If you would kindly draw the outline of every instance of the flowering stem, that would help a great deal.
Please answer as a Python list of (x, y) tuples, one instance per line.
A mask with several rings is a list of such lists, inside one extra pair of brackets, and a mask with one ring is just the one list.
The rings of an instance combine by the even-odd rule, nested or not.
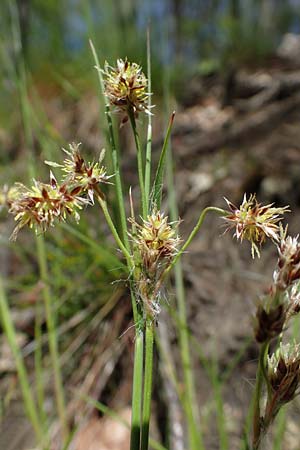
[[(134, 365), (133, 383), (132, 402), (131, 436), (130, 450), (140, 450), (141, 425), (142, 396), (143, 382), (143, 333), (140, 328), (143, 321), (143, 318), (140, 311), (138, 310), (137, 303), (134, 293), (133, 286), (133, 281), (131, 281), (130, 285), (133, 314), (136, 331), (135, 336)], [(107, 222), (114, 237), (120, 249), (126, 258), (129, 272), (133, 271), (132, 259), (126, 248), (123, 244), (114, 225), (108, 210), (106, 202), (98, 195), (98, 200), (100, 204)]]
[(220, 208), (214, 207), (206, 207), (202, 212), (195, 227), (194, 228), (187, 239), (170, 264), (166, 269), (163, 274), (163, 280), (175, 265), (183, 253), (191, 243), (193, 239), (198, 232), (202, 225), (207, 213), (210, 212), (215, 212), (220, 215), (225, 217), (228, 213), (228, 212)]
[[(175, 267), (175, 276), (176, 296), (179, 321), (180, 323), (178, 327), (180, 352), (183, 375), (184, 389), (182, 399), (183, 406), (187, 420), (188, 436), (191, 450), (200, 450), (204, 448), (202, 437), (201, 428), (197, 420), (197, 412), (195, 398), (195, 387), (192, 366), (187, 318), (186, 299), (184, 285), (183, 272), (180, 259)], [(176, 221), (178, 217), (178, 211), (174, 184), (172, 152), (168, 151), (167, 155), (166, 172), (167, 176), (168, 194), (171, 220)]]
[(257, 369), (255, 389), (254, 396), (254, 404), (253, 427), (253, 437), (252, 444), (253, 450), (258, 450), (260, 446), (261, 440), (262, 425), (262, 421), (260, 409), (260, 404), (264, 379), (266, 375), (265, 372), (266, 356), (268, 352), (269, 344), (268, 340), (261, 345), (259, 355), (258, 369)]
[(130, 106), (128, 109), (128, 114), (131, 124), (134, 136), (134, 137), (137, 153), (138, 172), (140, 189), (141, 196), (142, 216), (144, 218), (146, 218), (148, 209), (147, 206), (148, 201), (147, 203), (145, 192), (145, 188), (143, 171), (143, 167), (142, 154), (140, 142), (136, 126), (136, 123), (133, 109)]
[[(146, 200), (149, 199), (150, 191), (151, 164), (152, 142), (152, 126), (151, 105), (151, 58), (150, 35), (150, 29), (148, 25), (147, 34), (147, 71), (148, 85), (147, 87), (149, 95), (148, 96), (148, 110), (149, 112), (148, 117), (147, 140), (146, 151), (145, 174), (145, 196)], [(147, 201), (147, 214), (149, 205)]]
[(132, 259), (130, 254), (125, 246), (122, 241), (116, 229), (108, 210), (106, 201), (104, 200), (98, 195), (97, 197), (103, 212), (108, 225), (115, 239), (115, 240), (126, 259), (129, 269), (133, 269)]
[(115, 176), (115, 186), (118, 205), (118, 209), (120, 217), (122, 236), (123, 242), (127, 249), (129, 249), (129, 243), (127, 230), (127, 226), (123, 195), (122, 182), (120, 174), (119, 161), (119, 156), (117, 148), (115, 142), (112, 119), (109, 106), (109, 103), (105, 94), (104, 85), (101, 69), (98, 58), (97, 53), (93, 44), (91, 40), (89, 40), (90, 45), (94, 59), (98, 75), (98, 79), (101, 91), (105, 101), (105, 115), (107, 120), (109, 136), (109, 142), (111, 147), (113, 168)]
[(0, 316), (3, 328), (5, 333), (14, 358), (19, 380), (24, 403), (27, 414), (31, 422), (38, 441), (42, 442), (44, 438), (44, 433), (39, 418), (33, 396), (31, 390), (26, 369), (24, 363), (19, 347), (18, 348), (16, 333), (12, 319), (7, 302), (1, 278), (0, 279)]
[(149, 431), (151, 411), (152, 384), (153, 364), (153, 353), (154, 331), (154, 321), (152, 317), (147, 319), (146, 325), (145, 338), (145, 357), (144, 380), (144, 387), (143, 406), (142, 427), (141, 450), (148, 450), (149, 438)]
[(134, 361), (133, 385), (132, 398), (132, 408), (131, 427), (130, 450), (140, 450), (141, 430), (141, 414), (143, 382), (143, 348), (144, 336), (142, 332), (137, 329), (135, 338)]
[(38, 253), (41, 279), (44, 283), (43, 294), (45, 309), (46, 321), (48, 332), (49, 348), (54, 377), (54, 383), (56, 403), (64, 440), (67, 440), (69, 432), (67, 421), (63, 384), (59, 359), (55, 321), (53, 310), (49, 285), (46, 254), (45, 242), (42, 236), (37, 237)]

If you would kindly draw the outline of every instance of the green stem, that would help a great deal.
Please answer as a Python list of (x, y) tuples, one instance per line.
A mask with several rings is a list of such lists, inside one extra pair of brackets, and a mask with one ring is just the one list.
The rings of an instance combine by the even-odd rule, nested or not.
[(152, 141), (152, 130), (151, 99), (151, 57), (150, 34), (150, 30), (148, 26), (147, 33), (147, 69), (148, 87), (147, 85), (148, 93), (148, 110), (149, 112), (148, 117), (147, 140), (146, 151), (145, 174), (145, 197), (147, 201), (147, 212), (148, 214), (150, 191), (151, 165)]
[(162, 280), (166, 279), (165, 278), (172, 269), (176, 264), (179, 259), (184, 252), (191, 243), (193, 239), (198, 232), (202, 225), (207, 213), (210, 212), (217, 212), (215, 213), (222, 215), (220, 216), (225, 216), (229, 213), (228, 212), (222, 209), (215, 207), (206, 207), (202, 212), (195, 227), (194, 228), (187, 239), (170, 264), (163, 273)]
[(131, 256), (127, 249), (123, 243), (116, 229), (108, 210), (106, 201), (104, 200), (99, 196), (98, 195), (98, 199), (108, 225), (115, 239), (115, 240), (126, 259), (129, 268), (133, 270), (133, 265)]
[(132, 408), (131, 427), (130, 450), (140, 450), (141, 430), (141, 413), (143, 382), (143, 342), (144, 340), (143, 333), (137, 330), (135, 339), (134, 362), (133, 384), (132, 399)]
[(187, 423), (190, 446), (191, 450), (201, 450), (205, 448), (202, 441), (201, 430), (196, 419), (197, 413), (196, 415), (195, 390), (193, 372), (191, 357), (191, 353), (187, 320), (186, 301), (184, 287), (182, 266), (180, 261), (174, 268), (175, 276), (175, 280), (177, 301), (178, 315), (180, 323), (179, 328), (179, 342), (182, 367), (183, 371), (184, 391), (183, 395), (184, 407), (187, 418)]
[[(42, 235), (36, 239), (39, 268), (41, 277), (45, 284), (43, 291), (43, 295), (45, 306), (46, 319), (49, 336), (49, 347), (52, 366), (53, 366), (56, 401), (63, 435), (67, 439), (68, 430), (65, 411), (64, 396), (57, 347), (55, 328), (51, 305), (51, 297), (48, 282), (48, 278), (46, 256), (45, 243)], [(28, 171), (31, 178), (34, 174), (33, 152), (32, 154), (34, 142), (32, 124), (32, 110), (28, 96), (26, 69), (22, 52), (19, 24), (18, 20), (12, 22), (15, 26), (13, 29), (13, 39), (17, 50), (20, 49), (17, 55), (18, 67), (18, 72), (16, 76), (16, 81), (18, 86), (25, 140), (26, 144), (31, 151), (29, 154), (29, 160)], [(41, 383), (39, 383), (40, 395), (43, 388)], [(36, 360), (41, 357), (37, 352)], [(40, 367), (41, 370), (41, 361), (39, 361)], [(16, 3), (14, 8), (17, 10)]]
[(26, 369), (24, 363), (19, 347), (18, 348), (16, 333), (12, 319), (7, 302), (1, 278), (0, 279), (0, 316), (3, 328), (9, 343), (15, 362), (19, 379), (21, 389), (26, 412), (35, 432), (38, 442), (43, 442), (44, 436), (42, 426), (40, 422), (31, 390)]
[(142, 152), (139, 138), (136, 126), (136, 123), (133, 109), (130, 106), (128, 109), (128, 114), (133, 132), (136, 147), (137, 153), (138, 172), (140, 191), (141, 195), (142, 217), (146, 219), (147, 213), (147, 209), (148, 211), (147, 204), (148, 204), (145, 193), (145, 188), (143, 170), (143, 163)]
[(120, 217), (120, 221), (122, 234), (122, 239), (125, 246), (129, 251), (129, 247), (130, 248), (127, 229), (127, 224), (126, 217), (123, 194), (122, 183), (120, 172), (119, 161), (119, 155), (115, 141), (112, 119), (110, 111), (109, 104), (108, 100), (105, 94), (105, 89), (100, 65), (96, 50), (91, 40), (89, 40), (90, 45), (94, 59), (98, 75), (98, 79), (101, 91), (103, 95), (105, 102), (105, 113), (107, 121), (109, 134), (109, 140), (111, 148), (113, 168), (115, 176), (115, 186), (119, 213)]
[[(137, 304), (134, 292), (133, 279), (130, 282), (130, 287), (132, 304), (134, 321), (136, 329), (135, 337), (134, 364), (133, 384), (132, 403), (131, 435), (131, 439), (130, 450), (139, 450), (141, 433), (141, 420), (143, 377), (143, 332), (140, 331), (143, 320)], [(108, 210), (106, 202), (98, 195), (98, 200), (100, 204), (107, 222), (112, 233), (120, 249), (126, 258), (129, 272), (132, 272), (134, 268), (131, 256), (122, 242), (114, 225)]]
[(148, 450), (149, 440), (149, 431), (151, 411), (152, 386), (153, 366), (153, 354), (154, 332), (154, 323), (153, 318), (148, 318), (146, 323), (145, 340), (145, 358), (144, 381), (143, 411), (142, 424), (143, 422), (142, 429), (141, 450)]
[[(177, 304), (178, 312), (179, 326), (178, 330), (179, 334), (179, 341), (181, 360), (183, 372), (184, 390), (182, 397), (183, 401), (183, 405), (187, 419), (187, 424), (189, 440), (191, 450), (200, 450), (204, 449), (201, 430), (197, 418), (197, 410), (194, 380), (192, 366), (188, 327), (187, 320), (186, 299), (184, 285), (183, 272), (180, 259), (175, 267), (175, 280)], [(175, 185), (173, 173), (173, 163), (172, 154), (169, 150), (167, 154), (167, 162), (166, 167), (170, 215), (172, 221), (178, 220), (178, 210), (175, 191)]]
[(35, 309), (35, 322), (34, 335), (36, 346), (34, 353), (34, 361), (35, 377), (36, 389), (37, 403), (42, 424), (45, 427), (47, 423), (47, 417), (44, 406), (45, 406), (45, 393), (43, 377), (43, 368), (42, 361), (43, 363), (42, 344), (42, 312), (39, 303), (37, 303)]
[(54, 377), (54, 384), (56, 404), (62, 430), (63, 437), (65, 441), (68, 439), (69, 429), (67, 421), (63, 384), (59, 359), (59, 354), (58, 350), (55, 317), (53, 310), (49, 285), (47, 264), (45, 244), (43, 236), (37, 236), (38, 256), (41, 280), (44, 282), (43, 294), (47, 328), (48, 332), (49, 348)]
[(261, 399), (262, 395), (262, 391), (264, 379), (266, 375), (265, 370), (266, 356), (268, 351), (269, 343), (268, 341), (262, 344), (260, 348), (258, 366), (257, 370), (254, 397), (253, 427), (253, 438), (252, 442), (253, 450), (258, 450), (260, 446), (261, 440), (262, 424), (262, 420), (260, 406)]

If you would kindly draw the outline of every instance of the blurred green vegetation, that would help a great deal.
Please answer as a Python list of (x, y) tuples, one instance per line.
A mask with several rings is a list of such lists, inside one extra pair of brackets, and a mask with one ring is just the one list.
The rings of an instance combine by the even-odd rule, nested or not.
[[(283, 33), (290, 31), (300, 31), (300, 1), (256, 0), (214, 0), (210, 1), (188, 0), (125, 0), (121, 1), (101, 0), (14, 0), (3, 0), (0, 7), (1, 47), (1, 76), (2, 84), (0, 102), (2, 111), (11, 118), (13, 114), (13, 94), (14, 90), (12, 73), (16, 68), (18, 55), (21, 51), (34, 81), (48, 94), (60, 88), (75, 96), (90, 86), (93, 75), (91, 54), (88, 45), (88, 38), (93, 38), (102, 62), (106, 59), (113, 62), (117, 57), (127, 57), (135, 60), (144, 66), (146, 62), (146, 28), (149, 22), (152, 29), (153, 69), (153, 91), (161, 95), (161, 72), (164, 65), (170, 67), (175, 88), (179, 91), (184, 87), (188, 76), (196, 72), (208, 73), (217, 70), (225, 70), (233, 64), (259, 63), (274, 51)], [(14, 48), (13, 29), (17, 15), (20, 26), (21, 47)]]
[[(233, 66), (241, 64), (260, 64), (265, 58), (273, 53), (283, 33), (300, 30), (300, 1), (252, 0), (215, 0), (210, 2), (195, 0), (126, 0), (122, 1), (100, 0), (2, 0), (0, 7), (0, 56), (1, 60), (0, 71), (1, 86), (0, 95), (0, 140), (2, 148), (0, 155), (0, 184), (28, 178), (28, 170), (24, 171), (24, 147), (29, 146), (23, 116), (27, 114), (27, 124), (30, 123), (33, 148), (26, 150), (25, 161), (34, 161), (41, 178), (47, 177), (48, 169), (41, 164), (44, 159), (62, 160), (61, 149), (72, 132), (76, 140), (76, 129), (61, 133), (49, 120), (45, 107), (55, 98), (57, 111), (73, 108), (88, 91), (96, 95), (98, 90), (88, 39), (92, 37), (102, 62), (106, 59), (111, 62), (120, 57), (134, 60), (146, 67), (146, 27), (151, 24), (152, 58), (152, 89), (155, 94), (153, 103), (158, 103), (163, 90), (163, 74), (166, 69), (171, 77), (171, 89), (176, 96), (186, 90), (188, 79), (194, 74), (207, 75), (213, 72), (225, 72)], [(52, 271), (59, 273), (59, 277), (53, 273), (53, 279), (58, 280), (57, 293), (78, 272), (88, 271), (93, 257), (88, 253), (96, 249), (83, 250), (90, 247), (82, 243), (80, 262), (65, 252), (65, 262), (60, 261), (62, 255), (58, 248), (62, 244), (65, 249), (69, 245), (74, 249), (74, 242), (70, 243), (63, 232), (51, 235), (48, 244), (49, 257), (56, 263), (51, 264)], [(95, 240), (93, 220), (82, 221), (81, 228), (82, 236), (92, 235), (91, 241)], [(106, 274), (111, 280), (115, 277), (108, 271), (115, 267), (115, 262), (105, 259), (108, 269)], [(72, 295), (72, 303), (64, 307), (64, 313), (76, 303), (77, 295)], [(20, 252), (23, 258), (29, 258), (24, 247)], [(101, 265), (99, 252), (96, 259), (98, 269)], [(63, 275), (60, 271), (61, 263), (67, 268)], [(99, 292), (99, 286), (94, 286), (94, 292)], [(19, 163), (10, 163), (19, 158)]]
[[(102, 63), (106, 59), (112, 63), (119, 57), (127, 57), (146, 67), (146, 27), (151, 24), (152, 58), (152, 89), (155, 94), (153, 104), (159, 104), (163, 93), (163, 79), (167, 70), (170, 75), (171, 94), (180, 97), (187, 89), (189, 79), (194, 75), (224, 74), (233, 67), (240, 65), (258, 65), (273, 54), (283, 34), (288, 31), (300, 31), (300, 1), (259, 0), (119, 0), (2, 0), (0, 6), (0, 147), (0, 186), (17, 180), (28, 181), (29, 166), (33, 160), (40, 178), (47, 179), (49, 169), (42, 164), (44, 159), (61, 161), (63, 155), (60, 150), (71, 134), (76, 141), (76, 122), (71, 130), (58, 130), (48, 117), (47, 108), (54, 98), (56, 111), (61, 111), (62, 123), (65, 110), (75, 109), (87, 92), (97, 96), (98, 88), (88, 39), (92, 38)], [(114, 246), (106, 237), (99, 222), (99, 211), (92, 211), (83, 216), (79, 226), (63, 226), (49, 232), (45, 238), (50, 285), (56, 322), (59, 326), (71, 318), (79, 311), (85, 311), (78, 333), (88, 327), (96, 309), (103, 306), (119, 287), (110, 283), (124, 277)], [(10, 265), (6, 285), (12, 307), (25, 308), (41, 298), (39, 290), (34, 290), (40, 279), (34, 237), (24, 229), (17, 244), (7, 244), (8, 232), (0, 236), (3, 248), (10, 245)], [(60, 348), (67, 348), (70, 337), (65, 331), (59, 335)], [(30, 125), (32, 136), (32, 148), (26, 138), (26, 120)], [(24, 106), (27, 117), (24, 122)]]

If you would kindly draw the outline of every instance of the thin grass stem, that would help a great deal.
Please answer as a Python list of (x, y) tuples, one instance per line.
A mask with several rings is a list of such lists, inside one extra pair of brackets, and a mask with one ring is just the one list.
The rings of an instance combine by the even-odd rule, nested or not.
[(105, 94), (104, 83), (97, 53), (94, 46), (92, 41), (89, 40), (90, 45), (95, 63), (95, 66), (97, 70), (100, 89), (105, 101), (105, 114), (107, 119), (109, 140), (112, 154), (112, 158), (113, 168), (115, 176), (115, 188), (120, 219), (121, 230), (122, 240), (127, 250), (130, 248), (127, 230), (127, 225), (125, 209), (123, 192), (122, 183), (119, 164), (119, 153), (116, 144), (113, 127), (112, 119), (111, 115), (108, 101)]
[[(64, 439), (68, 437), (68, 429), (66, 417), (64, 395), (61, 372), (60, 371), (55, 325), (52, 310), (52, 301), (48, 281), (48, 274), (45, 244), (43, 236), (38, 236), (36, 240), (39, 268), (41, 278), (44, 282), (45, 286), (43, 290), (43, 297), (45, 306), (46, 320), (49, 336), (49, 347), (54, 376), (54, 384), (56, 401), (59, 418)], [(21, 52), (22, 50), (18, 19), (13, 21), (13, 35), (16, 49), (20, 49), (17, 55), (18, 65), (18, 72), (16, 75), (16, 81), (19, 91), (19, 96), (21, 107), (23, 125), (24, 129), (25, 141), (29, 149), (33, 149), (33, 134), (31, 122), (31, 118), (32, 114), (30, 102), (28, 97), (26, 71), (24, 60)], [(29, 163), (28, 167), (29, 177), (34, 175), (33, 155), (31, 150), (29, 153)], [(42, 356), (38, 352), (35, 356), (36, 360)], [(39, 361), (39, 371), (42, 367), (42, 361)], [(15, 11), (17, 11), (17, 5), (14, 4)], [(42, 390), (42, 384), (38, 388)]]
[(217, 423), (219, 438), (219, 446), (220, 450), (228, 450), (229, 448), (228, 433), (227, 433), (225, 416), (224, 411), (224, 404), (222, 396), (222, 381), (218, 373), (218, 364), (217, 360), (215, 356), (213, 356), (213, 360), (211, 364), (210, 377), (212, 383), (213, 391), (215, 402), (215, 406)]
[[(152, 147), (152, 120), (151, 109), (152, 105), (151, 92), (151, 53), (150, 30), (150, 24), (147, 29), (147, 71), (148, 87), (147, 85), (148, 93), (148, 109), (149, 113), (148, 115), (147, 138), (146, 150), (145, 171), (145, 196), (146, 200), (149, 199), (150, 192), (151, 172)], [(149, 205), (149, 201), (147, 201), (147, 209), (146, 213), (148, 214)]]
[(54, 378), (54, 382), (55, 396), (58, 414), (60, 421), (64, 441), (66, 441), (68, 437), (69, 431), (66, 412), (64, 391), (60, 365), (57, 338), (57, 333), (55, 320), (55, 316), (53, 308), (48, 275), (47, 260), (45, 242), (42, 236), (38, 236), (37, 239), (38, 253), (38, 257), (41, 279), (44, 283), (43, 294), (48, 335), (49, 347), (53, 372)]
[(133, 383), (132, 400), (131, 432), (130, 443), (130, 450), (140, 450), (141, 435), (142, 413), (142, 402), (143, 380), (143, 364), (144, 342), (144, 336), (142, 332), (137, 331), (135, 338), (134, 363)]
[[(112, 418), (122, 425), (128, 429), (130, 429), (130, 426), (128, 422), (122, 417), (114, 411), (101, 402), (95, 400), (89, 397), (83, 396), (81, 397), (85, 398), (88, 403), (92, 405), (102, 413)], [(154, 450), (166, 450), (168, 449), (155, 440), (151, 438), (149, 440), (150, 447)]]
[(262, 433), (261, 412), (260, 407), (262, 395), (262, 391), (265, 377), (264, 373), (265, 373), (266, 356), (268, 351), (269, 345), (268, 341), (260, 345), (259, 359), (257, 371), (255, 388), (254, 395), (254, 400), (253, 423), (253, 437), (252, 442), (253, 450), (258, 450), (260, 446), (262, 437)]
[(133, 265), (131, 256), (129, 252), (123, 243), (116, 229), (112, 219), (108, 210), (106, 201), (104, 200), (99, 196), (98, 195), (98, 200), (108, 225), (113, 235), (115, 240), (123, 254), (126, 259), (128, 266), (131, 270), (133, 269)]
[[(175, 283), (179, 325), (178, 329), (179, 335), (179, 341), (181, 360), (183, 372), (184, 392), (181, 398), (183, 401), (183, 405), (187, 419), (187, 423), (190, 446), (190, 450), (200, 450), (204, 449), (202, 434), (197, 417), (197, 407), (195, 403), (195, 390), (191, 357), (191, 352), (189, 340), (189, 334), (187, 320), (186, 302), (183, 277), (183, 272), (181, 262), (177, 260), (177, 264), (174, 269), (175, 273)], [(172, 221), (178, 220), (178, 209), (177, 205), (173, 172), (173, 159), (170, 150), (167, 154), (166, 164), (166, 168), (168, 192), (168, 199), (170, 211), (170, 217)]]
[(163, 279), (169, 273), (176, 264), (179, 259), (181, 256), (189, 246), (196, 235), (202, 226), (205, 218), (208, 212), (214, 212), (222, 216), (226, 216), (228, 213), (224, 210), (220, 208), (214, 207), (206, 207), (201, 213), (197, 223), (182, 247), (180, 249), (170, 264), (165, 271), (164, 274)]
[(154, 323), (153, 318), (148, 318), (146, 325), (145, 338), (145, 356), (144, 379), (143, 406), (142, 427), (141, 450), (148, 450), (149, 440), (149, 433), (151, 410), (152, 387), (153, 367), (153, 355), (154, 333)]
[(141, 196), (141, 205), (142, 217), (146, 219), (148, 209), (147, 205), (148, 203), (146, 198), (144, 177), (143, 162), (142, 151), (139, 137), (136, 125), (135, 115), (133, 110), (130, 106), (128, 109), (128, 114), (130, 121), (134, 137), (137, 154), (138, 174), (139, 180), (139, 184)]
[(14, 359), (20, 383), (25, 409), (29, 419), (34, 429), (38, 443), (43, 442), (45, 436), (42, 425), (41, 425), (36, 407), (32, 392), (30, 386), (27, 371), (20, 350), (18, 346), (16, 333), (10, 312), (5, 293), (3, 285), (2, 278), (0, 278), (0, 317), (2, 325), (4, 331), (11, 349)]
[(175, 114), (174, 110), (170, 118), (166, 132), (164, 142), (162, 148), (158, 165), (153, 185), (151, 196), (151, 200), (154, 206), (156, 206), (159, 210), (161, 203), (162, 198), (163, 180), (166, 163), (166, 157), (169, 146), (169, 142), (172, 129), (174, 122)]
[(42, 324), (42, 312), (38, 303), (36, 304), (35, 311), (35, 318), (34, 337), (34, 341), (36, 345), (34, 353), (34, 367), (35, 373), (36, 393), (37, 401), (39, 412), (43, 426), (45, 427), (47, 423), (47, 417), (44, 406), (45, 404), (45, 392), (43, 378), (43, 369), (42, 340), (42, 332), (41, 328)]

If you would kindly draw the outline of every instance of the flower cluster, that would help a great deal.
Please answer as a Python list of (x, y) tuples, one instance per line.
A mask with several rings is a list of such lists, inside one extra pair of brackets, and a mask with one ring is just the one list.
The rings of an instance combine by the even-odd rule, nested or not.
[(65, 151), (69, 157), (61, 164), (45, 161), (48, 165), (61, 168), (65, 175), (62, 183), (59, 184), (51, 171), (49, 184), (34, 180), (34, 185), (30, 188), (18, 183), (6, 194), (6, 200), (9, 210), (15, 217), (17, 224), (12, 234), (11, 239), (15, 240), (20, 229), (27, 225), (35, 230), (36, 233), (40, 232), (44, 232), (57, 221), (65, 221), (68, 216), (72, 216), (78, 223), (80, 217), (79, 212), (83, 206), (94, 202), (94, 194), (103, 197), (103, 194), (99, 186), (100, 183), (109, 183), (110, 176), (106, 175), (106, 169), (101, 164), (104, 155), (103, 151), (98, 163), (86, 163), (80, 153), (79, 148), (79, 144), (72, 144), (69, 151)]
[(106, 61), (103, 72), (104, 77), (105, 95), (106, 95), (111, 105), (116, 106), (118, 111), (126, 112), (125, 113), (124, 123), (128, 118), (128, 110), (131, 108), (136, 117), (140, 111), (150, 114), (147, 103), (149, 94), (147, 91), (147, 79), (142, 71), (142, 69), (137, 63), (131, 63), (127, 60), (117, 59), (117, 67), (111, 67)]
[(280, 407), (294, 399), (298, 392), (300, 379), (300, 346), (296, 344), (280, 344), (279, 349), (268, 358), (267, 367), (268, 380), (272, 389), (268, 396), (266, 411), (265, 421), (269, 423), (274, 419), (280, 408)]
[(273, 275), (273, 284), (270, 289), (268, 295), (258, 304), (255, 323), (255, 336), (257, 341), (261, 343), (272, 339), (281, 333), (286, 325), (289, 319), (300, 312), (300, 244), (298, 241), (298, 236), (295, 237), (287, 236), (287, 229), (280, 228), (280, 241), (276, 244), (279, 255), (277, 263)]
[(251, 252), (253, 259), (256, 253), (259, 258), (260, 254), (259, 247), (265, 242), (266, 238), (269, 238), (275, 242), (279, 242), (280, 228), (279, 223), (283, 214), (289, 211), (287, 206), (280, 208), (273, 207), (273, 204), (263, 205), (257, 202), (255, 195), (250, 195), (248, 200), (245, 194), (243, 201), (239, 208), (229, 201), (225, 199), (229, 208), (228, 214), (224, 218), (228, 226), (226, 230), (235, 229), (235, 235), (238, 240), (242, 241), (245, 239), (251, 242)]
[(105, 155), (104, 149), (100, 154), (98, 162), (86, 163), (79, 150), (80, 144), (73, 143), (69, 145), (70, 151), (63, 149), (63, 151), (67, 154), (69, 158), (65, 158), (63, 164), (59, 164), (47, 161), (45, 162), (49, 165), (61, 168), (65, 175), (65, 182), (74, 184), (80, 186), (83, 192), (87, 192), (92, 204), (94, 201), (94, 193), (96, 192), (100, 195), (102, 195), (98, 185), (102, 183), (110, 184), (109, 179), (114, 175), (107, 175), (105, 167), (101, 165), (102, 162)]
[(298, 241), (299, 236), (294, 237), (286, 236), (286, 231), (283, 231), (281, 240), (277, 247), (279, 255), (277, 267), (274, 273), (274, 281), (276, 286), (280, 289), (286, 289), (291, 286), (294, 282), (300, 278), (300, 244)]
[(137, 255), (140, 261), (139, 265), (138, 294), (143, 303), (146, 307), (147, 311), (154, 315), (159, 312), (159, 301), (160, 295), (161, 277), (165, 268), (169, 265), (176, 254), (180, 240), (175, 229), (178, 223), (172, 223), (168, 222), (168, 217), (155, 209), (142, 224), (138, 224), (135, 220), (131, 220), (134, 231), (132, 236)]
[(79, 211), (88, 201), (80, 196), (81, 189), (78, 186), (70, 189), (66, 183), (59, 185), (51, 172), (50, 174), (50, 183), (47, 184), (34, 180), (34, 185), (29, 189), (25, 186), (21, 184), (16, 184), (17, 190), (14, 198), (10, 200), (9, 212), (13, 214), (18, 223), (11, 236), (11, 240), (15, 240), (20, 229), (27, 225), (31, 228), (34, 228), (36, 233), (40, 231), (44, 232), (51, 226), (53, 226), (56, 220), (60, 221), (64, 221), (67, 216), (73, 216), (77, 222), (79, 219)]
[(257, 343), (262, 343), (271, 340), (276, 337), (279, 336), (283, 329), (286, 319), (286, 305), (282, 303), (271, 305), (274, 301), (274, 294), (272, 289), (267, 299), (260, 301), (257, 307), (256, 316), (254, 322), (254, 332)]
[(144, 269), (149, 273), (156, 271), (158, 265), (164, 261), (170, 261), (175, 254), (180, 240), (176, 233), (176, 231), (168, 221), (168, 217), (158, 211), (155, 211), (147, 217), (147, 220), (144, 220), (142, 225), (137, 224), (137, 233), (136, 240), (140, 253)]

